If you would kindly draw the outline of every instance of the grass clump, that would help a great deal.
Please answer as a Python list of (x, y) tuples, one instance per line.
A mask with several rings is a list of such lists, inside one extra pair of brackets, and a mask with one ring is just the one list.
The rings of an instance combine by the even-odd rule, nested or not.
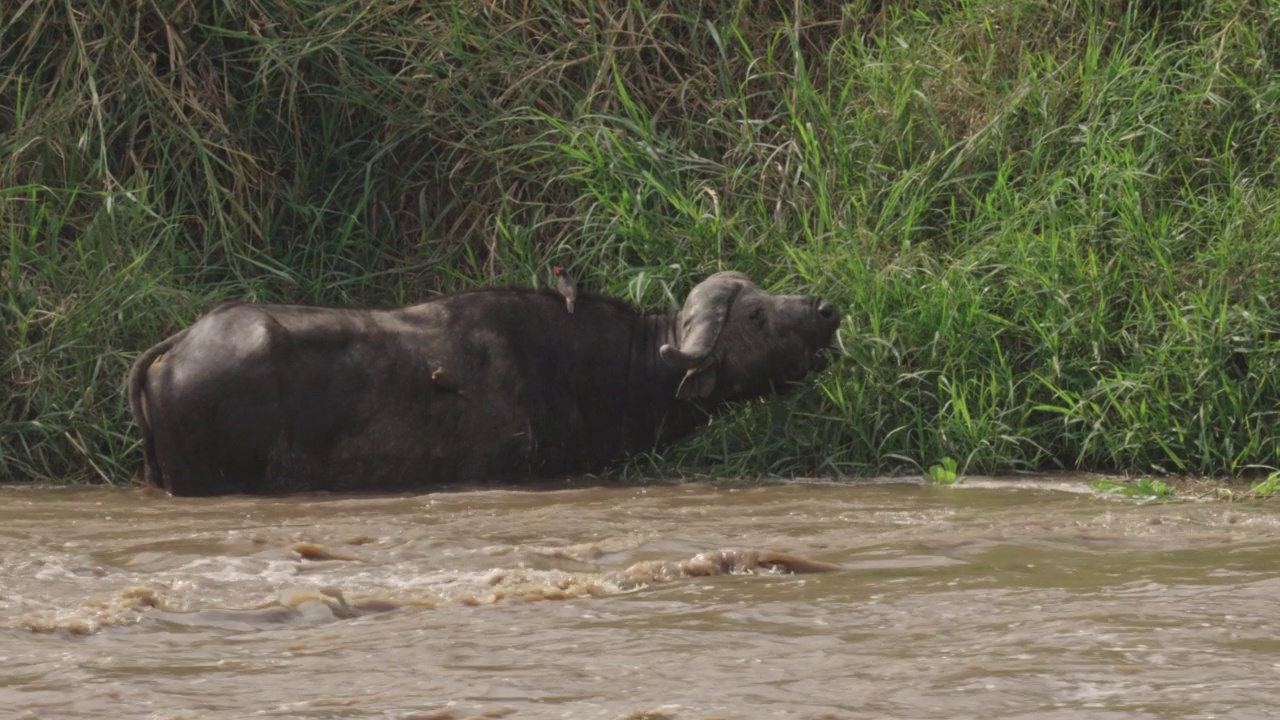
[(1280, 472), (1273, 472), (1262, 481), (1250, 488), (1249, 495), (1261, 498), (1269, 498), (1274, 496), (1280, 492)]
[(1176, 491), (1172, 487), (1160, 480), (1149, 478), (1143, 478), (1133, 482), (1127, 482), (1108, 479), (1098, 479), (1093, 481), (1090, 486), (1099, 493), (1139, 499), (1158, 500), (1170, 499), (1174, 497)]
[(957, 463), (953, 458), (947, 457), (943, 457), (938, 464), (931, 465), (926, 471), (923, 476), (926, 481), (931, 483), (943, 485), (951, 485), (963, 483), (964, 478), (957, 473)]
[(798, 395), (740, 406), (687, 444), (635, 460), (624, 472), (750, 474), (888, 473), (918, 469), (925, 458), (955, 457), (968, 473), (1064, 468), (1133, 473), (1252, 474), (1280, 468), (1280, 177), (1280, 6), (1270, 3), (1113, 3), (1084, 0), (963, 0), (951, 3), (592, 2), (374, 3), (341, 0), (86, 4), (33, 0), (0, 19), (0, 480), (125, 481), (141, 462), (121, 391), (131, 357), (224, 299), (390, 305), (472, 285), (545, 283), (550, 264), (566, 265), (583, 286), (666, 309), (708, 271), (740, 268), (771, 289), (816, 291), (845, 310), (844, 360)]

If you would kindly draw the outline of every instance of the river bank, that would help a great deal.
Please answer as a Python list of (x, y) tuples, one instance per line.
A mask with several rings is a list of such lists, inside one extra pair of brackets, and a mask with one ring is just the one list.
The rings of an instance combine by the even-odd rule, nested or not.
[(244, 12), (203, 0), (161, 15), (153, 3), (132, 0), (99, 9), (31, 3), (0, 27), (0, 408), (0, 481), (128, 484), (142, 461), (123, 395), (123, 377), (136, 354), (227, 299), (369, 306), (408, 303), (438, 292), (490, 284), (551, 286), (551, 265), (566, 265), (581, 285), (663, 312), (712, 270), (741, 269), (770, 290), (821, 294), (844, 313), (841, 360), (795, 395), (739, 407), (685, 444), (631, 460), (617, 472), (624, 479), (691, 471), (721, 476), (921, 473), (948, 456), (967, 474), (1058, 469), (1261, 478), (1280, 466), (1280, 176), (1280, 29), (1280, 5), (1211, 3), (1161, 11), (1156, 4), (996, 0), (917, 7), (895, 3), (576, 3), (404, 4), (249, 2)]

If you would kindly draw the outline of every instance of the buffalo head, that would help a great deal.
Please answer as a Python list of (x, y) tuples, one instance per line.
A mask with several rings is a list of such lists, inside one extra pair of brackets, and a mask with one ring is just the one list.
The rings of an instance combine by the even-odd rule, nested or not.
[(681, 399), (710, 398), (714, 400), (734, 400), (762, 395), (825, 365), (825, 355), (841, 317), (831, 304), (811, 296), (773, 296), (756, 286), (747, 275), (727, 270), (713, 275), (692, 289), (677, 319), (677, 345), (663, 344), (659, 352), (666, 365), (686, 372), (676, 394)]

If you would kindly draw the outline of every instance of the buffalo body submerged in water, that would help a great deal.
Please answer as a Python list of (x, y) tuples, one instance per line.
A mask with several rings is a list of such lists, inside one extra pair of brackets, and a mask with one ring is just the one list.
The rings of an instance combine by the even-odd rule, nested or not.
[(129, 376), (130, 407), (143, 434), (147, 481), (176, 495), (420, 489), (445, 483), (561, 476), (599, 471), (627, 453), (642, 452), (693, 431), (723, 402), (763, 395), (820, 367), (840, 319), (833, 306), (813, 297), (769, 295), (741, 273), (721, 271), (695, 287), (678, 313), (645, 314), (616, 299), (580, 294), (573, 315), (555, 292), (519, 289), (485, 289), (455, 293), (402, 309), (370, 310), (227, 303), (139, 356)]

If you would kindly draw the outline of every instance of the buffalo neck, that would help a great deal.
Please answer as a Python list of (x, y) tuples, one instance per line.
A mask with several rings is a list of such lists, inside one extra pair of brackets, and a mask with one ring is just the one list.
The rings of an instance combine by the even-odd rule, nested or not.
[(661, 358), (659, 350), (663, 344), (674, 344), (678, 342), (678, 311), (659, 314), (641, 314), (634, 325), (628, 382), (629, 392), (628, 410), (623, 414), (627, 425), (624, 435), (628, 451), (644, 451), (687, 435), (708, 420), (707, 410), (676, 398), (676, 393), (684, 374), (682, 370), (670, 367)]

